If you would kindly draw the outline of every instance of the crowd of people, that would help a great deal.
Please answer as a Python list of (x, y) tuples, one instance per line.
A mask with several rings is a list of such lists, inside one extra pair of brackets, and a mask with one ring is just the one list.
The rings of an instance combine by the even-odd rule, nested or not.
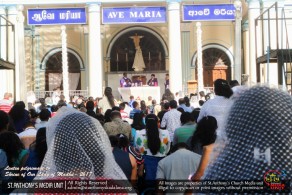
[[(174, 94), (167, 88), (161, 100), (156, 100), (151, 97), (146, 100), (137, 100), (132, 95), (129, 102), (118, 102), (113, 96), (111, 87), (105, 87), (104, 96), (100, 99), (78, 97), (72, 102), (67, 102), (61, 95), (58, 103), (51, 105), (46, 105), (43, 99), (39, 100), (27, 110), (23, 101), (12, 103), (12, 94), (6, 93), (0, 103), (0, 179), (4, 181), (16, 180), (21, 181), (65, 179), (69, 174), (71, 179), (118, 180), (129, 181), (124, 185), (131, 185), (139, 194), (148, 190), (154, 193), (160, 193), (156, 182), (168, 180), (263, 180), (265, 173), (271, 170), (286, 171), (283, 180), (291, 180), (292, 170), (292, 97), (286, 93), (266, 86), (244, 87), (233, 81), (229, 83), (222, 79), (217, 79), (214, 83), (214, 91), (215, 95), (202, 92), (183, 97)], [(32, 174), (22, 174), (21, 167), (40, 167)], [(7, 188), (3, 193), (10, 193)], [(55, 174), (61, 172), (64, 176)], [(15, 167), (12, 172), (9, 168)]]

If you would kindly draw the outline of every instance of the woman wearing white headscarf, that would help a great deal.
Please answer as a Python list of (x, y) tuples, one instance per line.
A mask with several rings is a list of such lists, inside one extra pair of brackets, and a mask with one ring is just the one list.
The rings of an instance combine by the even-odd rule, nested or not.
[[(40, 170), (34, 180), (63, 180), (71, 179), (76, 180), (122, 180), (126, 181), (127, 179), (123, 172), (116, 163), (112, 154), (111, 146), (107, 135), (103, 128), (97, 120), (85, 114), (71, 108), (66, 107), (62, 107), (55, 116), (55, 117), (50, 120), (47, 129), (47, 141), (48, 149)], [(129, 182), (124, 184), (130, 186)]]
[(258, 180), (268, 182), (266, 179), (267, 174), (274, 173), (279, 177), (280, 181), (291, 180), (292, 176), (292, 97), (287, 94), (276, 89), (271, 89), (267, 87), (254, 87), (242, 94), (235, 102), (231, 109), (230, 114), (227, 120), (226, 131), (228, 142), (225, 147), (218, 156), (214, 163), (210, 165), (205, 173), (204, 179), (209, 180)]

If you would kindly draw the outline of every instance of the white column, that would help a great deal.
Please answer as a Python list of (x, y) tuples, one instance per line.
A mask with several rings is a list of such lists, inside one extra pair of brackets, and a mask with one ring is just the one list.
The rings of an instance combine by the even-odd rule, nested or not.
[[(15, 63), (15, 46), (18, 44), (15, 44), (16, 34), (15, 36), (16, 30), (12, 31), (12, 26), (9, 26), (8, 29), (8, 38), (7, 36), (8, 46), (7, 50), (8, 54), (8, 61), (12, 63)], [(16, 26), (16, 22), (17, 12), (16, 6), (10, 6), (7, 8), (7, 12), (8, 20)]]
[(68, 61), (67, 44), (67, 40), (66, 27), (67, 26), (63, 25), (61, 27), (62, 46), (62, 66), (63, 84), (63, 95), (64, 95), (67, 102), (71, 101), (70, 100), (69, 93), (69, 82), (68, 65)]
[(197, 25), (197, 67), (198, 71), (197, 75), (198, 81), (198, 92), (203, 91), (204, 91), (203, 74), (203, 66), (202, 55), (203, 57), (202, 50), (202, 37), (201, 22), (197, 22), (196, 27)]
[(17, 11), (18, 11), (16, 27), (16, 42), (18, 51), (18, 55), (15, 56), (18, 61), (19, 65), (19, 80), (20, 92), (19, 90), (20, 96), (20, 100), (24, 101), (26, 104), (27, 100), (27, 89), (26, 72), (25, 53), (24, 34), (24, 17), (23, 12), (24, 6), (22, 5), (17, 5)]
[[(85, 86), (88, 91), (89, 81), (89, 77), (88, 62), (89, 62), (88, 58), (89, 54), (88, 55), (88, 50), (86, 50), (85, 53), (85, 61), (84, 59), (85, 67), (85, 77), (86, 75)], [(88, 48), (88, 26), (86, 25), (83, 26), (84, 38), (84, 48)]]
[[(2, 18), (0, 18), (0, 41), (1, 45), (0, 46), (1, 47), (0, 54), (0, 58), (1, 58), (6, 61), (7, 59), (7, 38), (6, 34), (7, 28), (3, 25), (6, 25), (6, 20)], [(6, 7), (2, 6), (0, 6), (0, 16), (4, 17), (5, 19), (6, 17)]]
[(245, 53), (244, 58), (244, 67), (242, 76), (241, 80), (242, 84), (246, 84), (246, 77), (248, 77), (249, 73), (249, 48), (250, 50), (249, 43), (249, 31), (248, 26), (249, 28), (248, 21), (247, 21), (243, 24), (242, 28), (243, 32), (243, 43), (242, 41), (243, 45), (243, 50), (244, 48), (243, 52)]
[(169, 43), (169, 66), (170, 86), (170, 90), (174, 93), (175, 93), (182, 90), (182, 70), (181, 49), (181, 41), (180, 20), (180, 1), (178, 0), (168, 0), (168, 21)]
[(241, 46), (241, 29), (242, 11), (242, 5), (240, 0), (235, 0), (234, 3), (235, 9), (236, 7), (235, 24), (235, 54), (234, 59), (235, 57), (234, 63), (235, 61), (234, 70), (234, 79), (236, 79), (240, 84), (241, 82), (241, 74), (242, 66), (241, 61), (242, 63)]
[[(10, 69), (10, 70), (3, 69), (1, 70), (0, 71), (0, 76), (1, 80), (0, 89), (0, 97), (4, 97), (4, 93), (8, 92), (13, 93), (14, 91), (14, 70)], [(8, 29), (3, 25), (6, 25), (7, 24), (5, 19), (1, 18), (0, 19), (0, 26), (1, 24), (0, 31), (0, 55), (0, 59), (1, 57), (4, 61), (8, 61), (7, 52), (7, 42), (8, 44), (7, 34), (6, 34)], [(5, 18), (7, 19), (6, 11), (6, 7), (4, 6), (0, 6), (0, 15)], [(12, 33), (11, 36), (13, 36), (14, 37)], [(13, 96), (15, 95), (14, 93)]]
[(16, 6), (12, 6), (8, 7), (8, 19), (15, 25), (14, 32), (10, 30), (9, 31), (9, 35), (8, 39), (9, 43), (8, 48), (9, 55), (8, 56), (8, 61), (12, 62), (12, 64), (15, 60), (15, 83), (16, 89), (15, 100), (18, 101), (22, 101), (27, 102), (26, 98), (27, 94), (26, 83), (26, 71), (25, 58), (24, 37), (24, 17), (22, 12), (24, 7), (22, 6), (24, 5), (18, 5)]
[(89, 64), (88, 68), (89, 74), (89, 95), (94, 97), (94, 98), (98, 97), (102, 97), (103, 93), (102, 87), (103, 79), (103, 68), (102, 61), (101, 36), (100, 15), (100, 3), (95, 3), (97, 4), (89, 4), (88, 8), (89, 16), (89, 25), (88, 23), (89, 31), (88, 39), (89, 45)]
[(256, 57), (256, 52), (255, 35), (255, 18), (257, 18), (260, 14), (260, 8), (259, 1), (257, 0), (248, 0), (248, 12), (249, 30), (249, 70), (250, 80), (248, 80), (252, 83), (256, 83), (257, 82), (256, 73), (256, 61), (257, 55)]

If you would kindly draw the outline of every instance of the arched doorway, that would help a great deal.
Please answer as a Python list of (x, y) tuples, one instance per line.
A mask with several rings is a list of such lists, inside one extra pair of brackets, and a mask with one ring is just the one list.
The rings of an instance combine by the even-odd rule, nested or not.
[[(213, 87), (213, 82), (217, 79), (222, 78), (220, 79), (231, 80), (231, 67), (233, 63), (233, 57), (230, 51), (224, 47), (219, 45), (207, 45), (203, 47), (203, 72), (204, 86), (207, 87)], [(193, 62), (197, 67), (197, 53), (194, 58)]]
[(134, 42), (130, 37), (136, 34), (143, 37), (140, 40), (140, 45), (142, 52), (143, 58), (145, 65), (145, 71), (160, 71), (165, 70), (165, 59), (168, 55), (165, 43), (164, 43), (162, 38), (155, 32), (151, 30), (144, 27), (135, 27), (124, 30), (116, 35), (113, 39), (108, 49), (107, 56), (110, 60), (110, 72), (129, 71), (135, 71), (132, 67), (133, 63), (134, 63), (135, 53), (136, 52)]
[[(45, 90), (47, 91), (51, 91), (57, 87), (61, 87), (61, 91), (63, 89), (62, 66), (62, 52), (61, 48), (57, 48), (49, 52), (43, 60), (42, 64), (44, 64), (43, 68), (45, 71)], [(84, 66), (82, 60), (78, 54), (73, 50), (72, 49), (68, 49), (68, 61), (69, 83), (69, 90), (80, 90), (81, 88), (81, 72), (80, 70), (84, 69)]]
[(221, 79), (230, 80), (230, 75), (231, 77), (230, 70), (230, 66), (231, 64), (229, 59), (225, 52), (219, 49), (215, 48), (210, 48), (203, 51), (203, 70), (204, 86), (207, 87), (213, 87), (213, 82), (217, 79)]

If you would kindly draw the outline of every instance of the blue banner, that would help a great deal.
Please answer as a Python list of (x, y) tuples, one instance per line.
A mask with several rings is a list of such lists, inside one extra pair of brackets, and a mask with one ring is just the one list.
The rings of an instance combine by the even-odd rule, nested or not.
[(217, 5), (183, 5), (183, 21), (200, 21), (229, 20), (235, 20), (235, 8), (233, 4), (221, 4)]
[(166, 21), (166, 8), (164, 7), (122, 7), (120, 8), (103, 8), (102, 11), (102, 23), (105, 24), (112, 24), (131, 23), (165, 23)]
[(85, 8), (56, 8), (52, 9), (28, 9), (27, 14), (28, 21), (28, 25), (46, 25), (67, 24), (86, 24), (86, 13)]

